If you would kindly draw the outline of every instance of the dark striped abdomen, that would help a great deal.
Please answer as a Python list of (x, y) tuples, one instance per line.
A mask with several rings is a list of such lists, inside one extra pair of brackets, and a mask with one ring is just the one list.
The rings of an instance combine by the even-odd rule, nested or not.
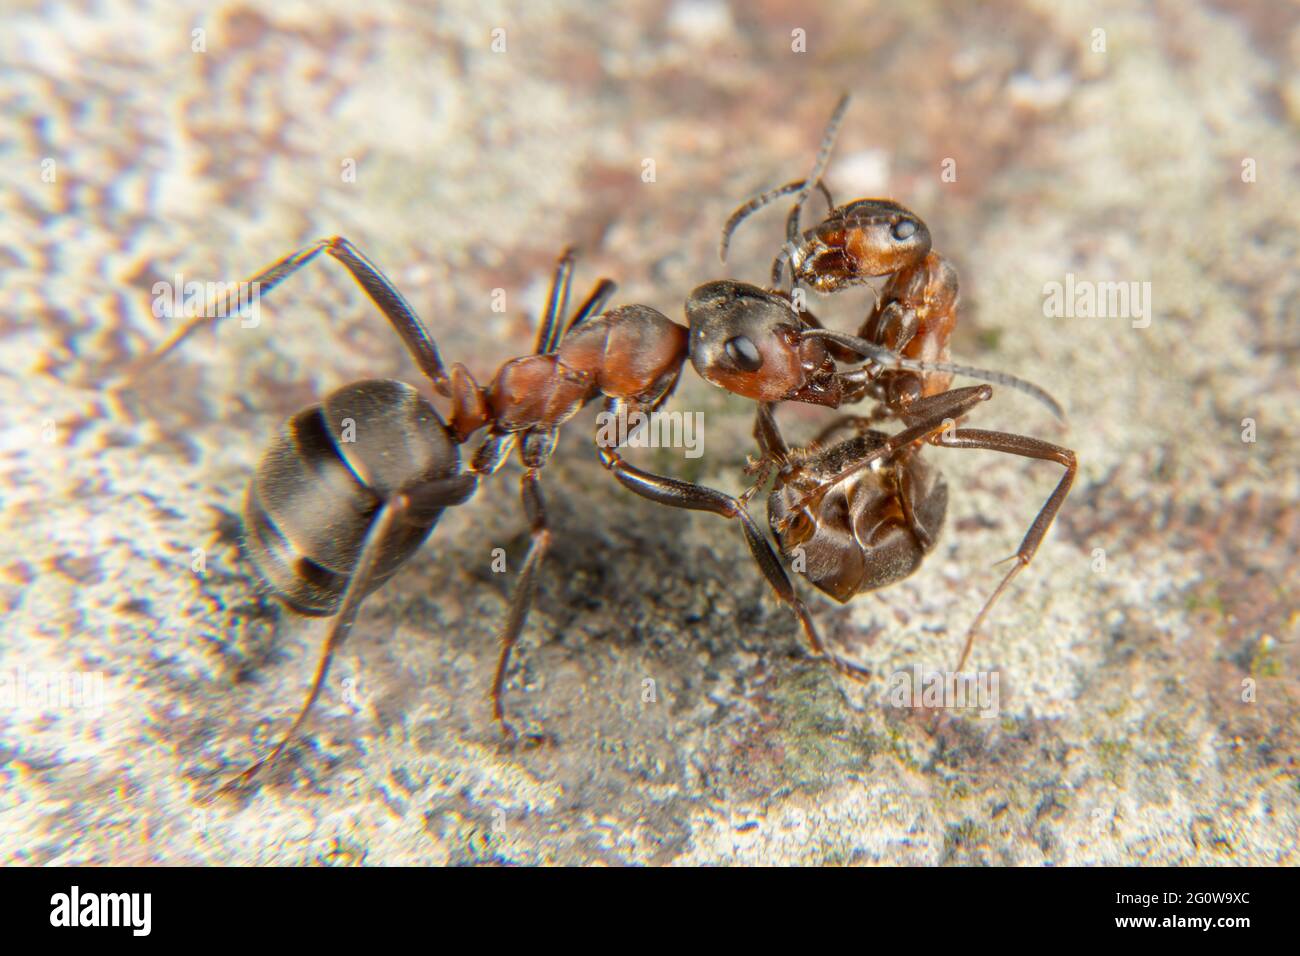
[[(383, 503), (401, 489), (432, 478), (451, 477), (460, 471), (459, 451), (436, 410), (411, 386), (391, 379), (353, 383), (329, 394), (323, 401), (296, 414), (283, 425), (260, 462), (248, 492), (244, 511), (246, 552), (264, 581), (282, 600), (302, 613), (314, 615), (334, 614), (372, 522)], [(417, 526), (401, 525), (380, 558), (368, 591), (376, 590), (420, 547), (442, 514), (438, 509)]]

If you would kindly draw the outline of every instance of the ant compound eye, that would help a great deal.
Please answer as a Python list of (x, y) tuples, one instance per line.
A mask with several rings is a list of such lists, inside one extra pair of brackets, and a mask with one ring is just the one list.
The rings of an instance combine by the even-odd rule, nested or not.
[(748, 337), (742, 335), (733, 337), (724, 344), (726, 354), (737, 368), (742, 371), (749, 372), (757, 371), (763, 364), (763, 358), (754, 344)]
[(899, 221), (892, 226), (892, 234), (895, 239), (899, 241), (904, 241), (914, 236), (917, 230), (916, 223), (911, 220), (905, 219)]

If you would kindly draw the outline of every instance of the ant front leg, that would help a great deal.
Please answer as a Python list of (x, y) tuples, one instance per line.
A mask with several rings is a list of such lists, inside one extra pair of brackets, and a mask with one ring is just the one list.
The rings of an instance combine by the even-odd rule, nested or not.
[[(645, 498), (667, 506), (689, 510), (707, 511), (725, 518), (739, 520), (752, 557), (779, 600), (791, 608), (798, 618), (814, 657), (824, 660), (842, 674), (860, 682), (868, 682), (870, 671), (836, 655), (825, 646), (818, 634), (807, 608), (799, 597), (776, 553), (739, 499), (708, 487), (645, 471), (626, 462), (615, 449), (597, 445), (602, 463), (624, 487)], [(608, 408), (612, 414), (620, 416), (629, 414), (626, 404), (614, 400)]]
[[(324, 251), (344, 265), (400, 336), (417, 365), (443, 395), (450, 395), (448, 375), (434, 341), (411, 306), (379, 268), (344, 237), (336, 236), (319, 240), (272, 264), (241, 284), (240, 288), (252, 287), (255, 297), (269, 292)], [(231, 293), (227, 290), (219, 301), (210, 304), (207, 315), (197, 316), (176, 330), (159, 346), (132, 363), (120, 377), (107, 386), (114, 391), (124, 389), (165, 358), (201, 327), (214, 325), (232, 314), (229, 301)]]
[(883, 405), (879, 405), (866, 415), (841, 415), (833, 419), (810, 439), (808, 445), (815, 447), (823, 445), (837, 432), (845, 428), (852, 428), (857, 434), (863, 434), (871, 430), (873, 426), (894, 417), (890, 409)]
[(932, 442), (941, 447), (989, 450), (1039, 460), (1053, 461), (1065, 467), (1065, 472), (1055, 488), (1036, 516), (1017, 551), (1010, 559), (1016, 562), (983, 606), (968, 630), (964, 647), (956, 669), (959, 673), (965, 664), (980, 626), (992, 607), (1014, 578), (1032, 559), (1070, 490), (1077, 471), (1077, 460), (1074, 451), (1034, 438), (1015, 434), (975, 429), (957, 429), (950, 432), (941, 432)]
[(882, 298), (864, 321), (859, 336), (870, 341), (879, 343), (892, 350), (901, 353), (915, 337), (919, 329), (919, 322), (915, 308), (907, 307), (896, 299), (887, 301)]

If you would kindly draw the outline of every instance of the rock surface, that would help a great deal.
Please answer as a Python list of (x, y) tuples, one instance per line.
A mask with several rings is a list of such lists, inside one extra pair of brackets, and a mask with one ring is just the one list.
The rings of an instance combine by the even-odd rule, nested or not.
[[(103, 673), (99, 710), (10, 699), (0, 710), (0, 860), (9, 863), (469, 863), (1298, 864), (1299, 856), (1296, 407), (1300, 10), (1262, 2), (1169, 5), (1000, 3), (952, 11), (928, 4), (632, 3), (616, 16), (586, 4), (356, 4), (319, 1), (252, 6), (9, 3), (0, 30), (0, 95), (6, 114), (0, 189), (0, 437), (0, 691), (39, 673)], [(502, 360), (528, 351), (550, 267), (564, 244), (579, 247), (579, 287), (613, 275), (623, 302), (646, 302), (677, 318), (692, 286), (727, 274), (762, 282), (782, 231), (777, 211), (745, 224), (726, 268), (716, 258), (718, 227), (745, 196), (804, 174), (840, 91), (855, 95), (828, 177), (838, 199), (888, 193), (921, 213), (963, 277), (956, 358), (1042, 382), (1069, 408), (1068, 432), (1022, 395), (1000, 393), (973, 424), (1033, 433), (1078, 450), (1080, 477), (1038, 557), (999, 606), (971, 663), (1000, 681), (997, 715), (897, 707), (805, 658), (791, 613), (770, 600), (736, 527), (634, 498), (611, 482), (590, 449), (591, 411), (571, 423), (544, 478), (556, 537), (507, 694), (516, 721), (555, 740), (535, 749), (502, 747), (486, 702), (510, 583), (528, 541), (514, 462), (442, 523), (430, 544), (366, 606), (305, 733), (250, 793), (204, 805), (206, 789), (263, 750), (301, 702), (323, 628), (261, 597), (231, 533), (251, 469), (277, 423), (331, 388), (364, 377), (419, 378), (396, 338), (340, 268), (317, 262), (264, 300), (259, 326), (202, 334), (113, 406), (88, 387), (168, 333), (150, 308), (156, 282), (236, 280), (320, 235), (346, 234), (385, 269), (425, 318), (445, 354), (486, 379)], [(964, 632), (1060, 471), (1053, 465), (932, 449), (952, 488), (947, 530), (921, 572), (842, 608), (802, 585), (824, 635), (877, 672), (952, 667)], [(647, 466), (739, 493), (753, 407), (687, 372), (670, 408), (704, 414), (704, 456), (663, 448), (632, 453)], [(1045, 315), (1051, 283), (1133, 282), (1150, 291), (1146, 316)], [(825, 322), (851, 330), (870, 301), (866, 292), (813, 304)], [(785, 408), (791, 435), (811, 435), (826, 413)], [(492, 572), (492, 549), (507, 549), (509, 574)]]

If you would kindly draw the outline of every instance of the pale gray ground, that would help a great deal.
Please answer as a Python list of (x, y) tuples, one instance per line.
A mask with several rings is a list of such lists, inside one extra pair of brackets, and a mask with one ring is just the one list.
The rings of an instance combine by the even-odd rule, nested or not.
[[(634, 4), (618, 15), (540, 5), (369, 3), (186, 4), (8, 3), (0, 30), (1, 408), (0, 673), (103, 671), (107, 703), (99, 714), (64, 707), (0, 709), (0, 859), (9, 862), (433, 862), (1296, 863), (1300, 818), (1295, 627), (1297, 315), (1299, 309), (1300, 15), (1292, 5), (992, 3), (978, 13), (921, 4)], [(555, 736), (555, 746), (513, 752), (500, 746), (486, 699), (510, 577), (488, 567), (494, 546), (519, 561), (526, 539), (514, 464), (440, 526), (431, 544), (367, 606), (305, 736), (247, 799), (200, 806), (203, 788), (249, 759), (299, 704), (322, 629), (261, 600), (223, 526), (272, 428), (315, 396), (356, 377), (418, 377), (395, 337), (338, 267), (322, 262), (265, 301), (261, 327), (202, 335), (114, 411), (84, 387), (167, 333), (148, 307), (156, 280), (237, 280), (307, 240), (342, 232), (384, 266), (424, 316), (445, 351), (486, 378), (502, 359), (527, 351), (550, 264), (566, 242), (581, 248), (580, 287), (607, 273), (622, 282), (621, 296), (676, 316), (695, 283), (729, 274), (762, 281), (782, 228), (775, 211), (745, 227), (726, 270), (716, 262), (717, 229), (740, 198), (804, 172), (838, 92), (855, 94), (829, 179), (839, 198), (888, 193), (921, 212), (962, 273), (964, 306), (955, 355), (1047, 384), (1070, 410), (1068, 433), (1025, 397), (1002, 393), (976, 424), (1025, 430), (1078, 449), (1080, 480), (1036, 561), (1000, 607), (973, 661), (1001, 678), (1000, 717), (894, 709), (802, 657), (792, 616), (769, 600), (736, 527), (635, 499), (610, 482), (590, 450), (591, 412), (572, 423), (545, 478), (557, 537), (507, 699), (518, 721)], [(946, 534), (920, 574), (842, 609), (804, 586), (824, 633), (877, 670), (951, 667), (964, 631), (1060, 470), (993, 454), (931, 451), (954, 489)], [(688, 369), (671, 408), (705, 413), (705, 457), (635, 452), (649, 466), (739, 492), (752, 407), (704, 384)], [(1044, 318), (1044, 285), (1077, 279), (1150, 282), (1154, 318)], [(814, 305), (830, 324), (852, 329), (870, 300), (864, 293)], [(784, 409), (792, 435), (810, 433), (825, 412)], [(207, 549), (206, 575), (190, 572), (192, 549)], [(492, 290), (506, 289), (508, 312), (492, 312)]]

